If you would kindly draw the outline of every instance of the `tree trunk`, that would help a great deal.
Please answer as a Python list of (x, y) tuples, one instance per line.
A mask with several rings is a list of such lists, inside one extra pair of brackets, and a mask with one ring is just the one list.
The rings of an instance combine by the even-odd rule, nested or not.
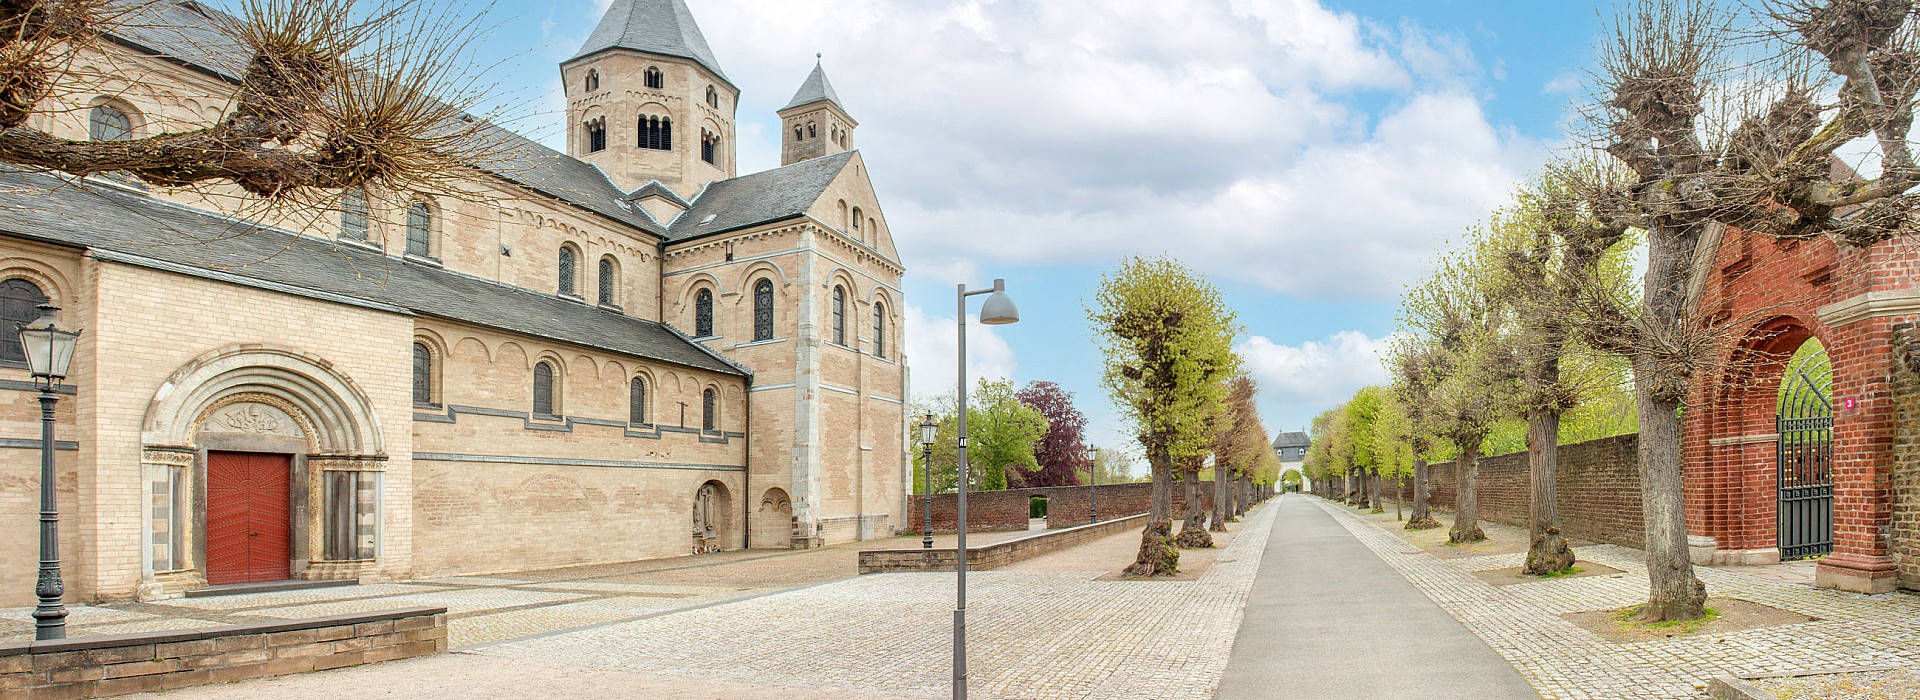
[(1438, 528), (1441, 524), (1431, 516), (1429, 476), (1430, 469), (1426, 459), (1416, 458), (1414, 464), (1412, 515), (1403, 528), (1411, 530), (1417, 530)]
[[(1681, 462), (1679, 403), (1656, 399), (1649, 389), (1643, 386), (1636, 391), (1640, 415), (1639, 460), (1642, 467), (1643, 511), (1645, 515), (1646, 558), (1650, 583), (1649, 599), (1638, 619), (1649, 622), (1695, 619), (1705, 615), (1706, 588), (1694, 575), (1687, 545)], [(1634, 366), (1637, 384), (1642, 376), (1651, 376), (1653, 368), (1643, 369), (1637, 357)]]
[(1150, 446), (1148, 452), (1151, 474), (1149, 521), (1143, 531), (1141, 546), (1134, 563), (1126, 568), (1124, 573), (1129, 576), (1173, 575), (1177, 573), (1178, 551), (1174, 548), (1171, 533), (1171, 464), (1165, 454)]
[(1376, 468), (1369, 473), (1368, 478), (1370, 485), (1370, 496), (1372, 504), (1371, 512), (1376, 513), (1384, 513), (1384, 504), (1381, 498), (1382, 489), (1381, 486), (1381, 476)]
[(1405, 495), (1406, 481), (1404, 476), (1396, 480), (1395, 497), (1396, 495), (1396, 507), (1395, 512), (1396, 518), (1396, 522), (1403, 520), (1403, 508), (1405, 500)]
[(1477, 479), (1479, 440), (1461, 440), (1461, 451), (1456, 463), (1457, 470), (1456, 509), (1455, 522), (1449, 533), (1449, 543), (1468, 543), (1486, 540), (1486, 535), (1478, 525), (1477, 510)]
[(1214, 469), (1214, 499), (1211, 522), (1208, 530), (1215, 532), (1227, 532), (1226, 522), (1229, 515), (1232, 498), (1230, 488), (1232, 479), (1230, 471), (1224, 461), (1217, 457)]
[(1529, 525), (1529, 549), (1522, 572), (1529, 575), (1540, 575), (1564, 570), (1573, 566), (1575, 558), (1558, 526), (1556, 494), (1557, 444), (1560, 417), (1556, 412), (1533, 411), (1529, 420), (1528, 441), (1532, 492)]
[(1203, 493), (1199, 481), (1200, 469), (1194, 469), (1184, 473), (1186, 502), (1184, 508), (1184, 518), (1176, 543), (1180, 548), (1209, 548), (1213, 546), (1212, 539), (1206, 528), (1207, 510), (1202, 497)]

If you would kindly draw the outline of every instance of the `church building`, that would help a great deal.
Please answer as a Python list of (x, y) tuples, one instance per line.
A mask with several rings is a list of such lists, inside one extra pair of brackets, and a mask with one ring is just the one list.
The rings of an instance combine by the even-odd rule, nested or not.
[[(853, 137), (858, 125), (818, 65), (779, 114), (782, 167), (741, 176), (736, 169), (738, 87), (726, 76), (683, 0), (614, 0), (580, 51), (559, 66), (567, 100), (565, 153), (489, 124), (493, 155), (465, 170), (456, 195), (345, 190), (328, 210), (262, 218), (199, 190), (173, 190), (123, 178), (0, 169), (0, 426), (0, 605), (30, 605), (38, 556), (39, 406), (13, 328), (53, 304), (63, 325), (84, 330), (58, 406), (56, 459), (62, 557), (69, 602), (165, 598), (208, 586), (302, 579), (403, 580), (689, 555), (725, 549), (811, 547), (891, 535), (901, 523), (907, 480), (901, 260)], [(104, 77), (39, 109), (32, 126), (69, 139), (125, 139), (204, 127), (225, 114), (248, 58), (218, 30), (219, 16), (192, 0), (146, 0), (123, 28), (80, 56), (74, 73)]]

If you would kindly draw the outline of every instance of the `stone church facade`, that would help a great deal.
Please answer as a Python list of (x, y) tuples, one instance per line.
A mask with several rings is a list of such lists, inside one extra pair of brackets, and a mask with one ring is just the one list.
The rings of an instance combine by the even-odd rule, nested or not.
[[(560, 65), (568, 100), (566, 154), (489, 126), (498, 153), (456, 185), (460, 196), (343, 191), (331, 209), (259, 220), (233, 217), (234, 205), (205, 190), (175, 191), (120, 179), (0, 170), (0, 324), (10, 329), (43, 302), (59, 306), (62, 323), (85, 330), (57, 415), (63, 563), (71, 602), (166, 597), (208, 585), (296, 579), (398, 580), (675, 556), (725, 549), (808, 547), (891, 535), (905, 502), (907, 369), (901, 348), (903, 267), (852, 135), (856, 124), (818, 66), (782, 111), (783, 167), (742, 176), (735, 169), (737, 88), (725, 77), (683, 0), (615, 0), (579, 54)], [(73, 139), (121, 139), (201, 126), (221, 116), (243, 64), (204, 7), (185, 0), (161, 0), (81, 59), (78, 73), (103, 76), (43, 111), (36, 126)], [(37, 555), (38, 409), (17, 343), (0, 337), (0, 605), (30, 604)]]

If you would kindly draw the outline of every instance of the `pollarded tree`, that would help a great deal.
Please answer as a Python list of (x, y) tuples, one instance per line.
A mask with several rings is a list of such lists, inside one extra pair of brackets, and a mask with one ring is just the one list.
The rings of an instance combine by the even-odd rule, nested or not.
[(125, 173), (162, 187), (224, 182), (266, 200), (296, 203), (330, 202), (337, 190), (439, 191), (494, 149), (489, 125), (468, 115), (485, 90), (460, 72), (473, 64), (466, 55), (478, 25), (439, 12), (439, 3), (338, 0), (237, 0), (234, 14), (207, 12), (222, 37), (200, 40), (236, 63), (231, 106), (216, 120), (202, 126), (116, 140), (73, 140), (56, 137), (43, 128), (51, 118), (78, 108), (112, 78), (85, 57), (115, 39), (155, 29), (150, 3), (136, 0), (17, 0), (0, 4), (0, 94), (0, 162), (76, 174)]
[(1384, 392), (1378, 387), (1369, 386), (1358, 390), (1346, 405), (1348, 428), (1345, 438), (1348, 445), (1345, 451), (1349, 454), (1352, 467), (1360, 477), (1363, 496), (1363, 506), (1369, 506), (1374, 513), (1384, 512), (1384, 505), (1381, 500), (1380, 462), (1376, 447), (1376, 433)]
[(1009, 472), (1009, 482), (1015, 488), (1080, 485), (1078, 473), (1090, 467), (1091, 456), (1084, 440), (1084, 429), (1088, 419), (1073, 403), (1073, 394), (1050, 381), (1032, 381), (1016, 393), (1016, 397), (1021, 403), (1036, 410), (1047, 419), (1047, 432), (1035, 447), (1036, 472), (1022, 469)]
[[(1238, 370), (1230, 345), (1237, 330), (1235, 316), (1212, 285), (1170, 258), (1126, 258), (1117, 269), (1104, 276), (1088, 316), (1107, 360), (1102, 380), (1124, 416), (1134, 424), (1154, 478), (1149, 518), (1135, 563), (1125, 570), (1132, 576), (1169, 575), (1177, 571), (1178, 555), (1171, 528), (1171, 490), (1174, 467), (1204, 457), (1213, 440), (1206, 427), (1224, 406), (1225, 381)], [(1197, 494), (1189, 494), (1188, 513), (1198, 509)]]
[[(1594, 140), (1631, 174), (1624, 186), (1596, 185), (1587, 194), (1597, 212), (1646, 231), (1647, 263), (1637, 304), (1593, 305), (1582, 333), (1597, 345), (1629, 356), (1637, 394), (1650, 595), (1639, 617), (1645, 621), (1692, 619), (1704, 614), (1705, 588), (1691, 570), (1684, 518), (1679, 416), (1692, 376), (1716, 362), (1729, 324), (1717, 323), (1694, 303), (1698, 288), (1688, 280), (1721, 224), (1779, 238), (1833, 237), (1846, 244), (1867, 246), (1912, 231), (1920, 172), (1910, 148), (1920, 70), (1920, 8), (1904, 0), (1772, 0), (1763, 4), (1768, 41), (1750, 41), (1756, 34), (1716, 4), (1702, 0), (1642, 0), (1622, 13), (1601, 53)], [(1836, 164), (1836, 151), (1852, 143), (1863, 143), (1880, 165), (1878, 176), (1864, 177)]]
[(1379, 387), (1368, 387), (1377, 393), (1380, 403), (1372, 434), (1373, 451), (1376, 462), (1376, 471), (1380, 478), (1388, 480), (1393, 484), (1396, 506), (1396, 521), (1403, 518), (1404, 495), (1401, 488), (1407, 478), (1414, 473), (1415, 457), (1413, 443), (1413, 426), (1406, 407), (1392, 391)]
[(1411, 530), (1433, 529), (1442, 524), (1431, 516), (1429, 459), (1435, 440), (1435, 421), (1432, 414), (1432, 388), (1438, 377), (1444, 373), (1443, 358), (1429, 339), (1403, 333), (1391, 344), (1387, 361), (1393, 380), (1392, 389), (1398, 405), (1403, 408), (1407, 422), (1407, 444), (1412, 455), (1413, 497), (1412, 513), (1403, 528)]
[(1255, 384), (1249, 377), (1242, 375), (1229, 380), (1225, 416), (1221, 421), (1229, 427), (1218, 432), (1213, 450), (1215, 459), (1214, 486), (1215, 490), (1210, 531), (1226, 532), (1226, 521), (1239, 514), (1233, 502), (1238, 483), (1251, 470), (1258, 467), (1258, 454), (1271, 451), (1265, 440), (1265, 432), (1260, 424), (1255, 403)]

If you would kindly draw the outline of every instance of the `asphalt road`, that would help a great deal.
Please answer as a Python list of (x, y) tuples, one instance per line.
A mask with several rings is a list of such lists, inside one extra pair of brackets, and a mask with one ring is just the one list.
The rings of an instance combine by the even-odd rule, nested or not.
[(1217, 700), (1311, 699), (1482, 700), (1536, 699), (1540, 697), (1500, 656), (1388, 566), (1321, 509), (1298, 495), (1287, 495), (1272, 504), (1279, 509)]

